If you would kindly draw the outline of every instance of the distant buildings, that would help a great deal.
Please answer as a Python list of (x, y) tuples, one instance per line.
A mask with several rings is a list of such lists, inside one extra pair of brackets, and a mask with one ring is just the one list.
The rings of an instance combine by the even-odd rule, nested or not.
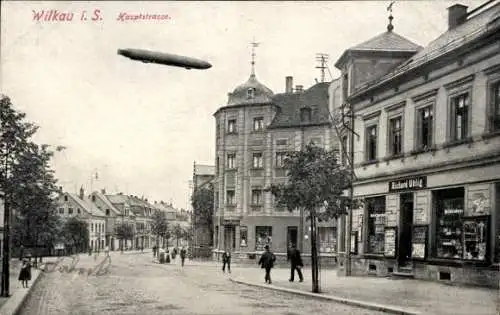
[[(393, 32), (392, 22), (384, 33), (364, 43), (345, 51), (336, 64), (342, 73), (341, 104), (347, 103), (353, 108), (355, 115), (355, 131), (359, 136), (354, 138), (354, 165), (357, 178), (354, 184), (354, 197), (364, 200), (364, 207), (353, 211), (351, 231), (352, 273), (358, 275), (372, 275), (384, 276), (392, 274), (415, 278), (498, 287), (498, 266), (500, 255), (500, 56), (498, 48), (500, 37), (500, 4), (496, 3), (468, 13), (466, 6), (454, 5), (448, 9), (449, 29), (423, 49)], [(342, 260), (339, 268), (343, 273), (345, 264)], [(346, 252), (343, 243), (339, 251)], [(342, 141), (349, 152), (351, 148)], [(345, 136), (352, 135), (345, 129)]]

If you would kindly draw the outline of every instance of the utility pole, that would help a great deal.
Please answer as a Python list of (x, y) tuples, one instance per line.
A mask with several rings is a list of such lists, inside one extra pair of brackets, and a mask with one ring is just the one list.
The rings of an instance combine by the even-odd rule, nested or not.
[(319, 63), (319, 66), (316, 66), (316, 68), (321, 70), (321, 81), (322, 83), (325, 82), (325, 69), (328, 69), (327, 64), (329, 57), (329, 55), (327, 54), (321, 53), (317, 53), (316, 56), (316, 61), (320, 62)]

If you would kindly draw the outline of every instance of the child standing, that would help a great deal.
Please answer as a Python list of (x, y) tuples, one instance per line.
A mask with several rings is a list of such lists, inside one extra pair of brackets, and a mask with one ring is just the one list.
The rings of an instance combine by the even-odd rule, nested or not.
[(32, 280), (31, 279), (31, 266), (30, 262), (26, 259), (23, 259), (19, 276), (18, 280), (22, 282), (23, 289), (24, 288), (28, 288), (28, 281)]

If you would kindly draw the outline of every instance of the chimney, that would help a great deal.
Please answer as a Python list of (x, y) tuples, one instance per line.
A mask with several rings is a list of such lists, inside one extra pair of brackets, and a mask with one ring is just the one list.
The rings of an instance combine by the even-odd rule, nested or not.
[(293, 77), (291, 76), (287, 76), (286, 79), (286, 84), (285, 93), (292, 93), (293, 91)]
[(465, 22), (467, 18), (467, 8), (469, 7), (460, 4), (456, 4), (448, 8), (448, 28), (449, 30), (454, 28)]
[(80, 189), (79, 196), (79, 198), (83, 200), (84, 198), (84, 190), (82, 186)]
[(303, 92), (303, 85), (296, 85), (295, 91), (296, 93), (300, 93)]
[(104, 196), (106, 194), (106, 190), (105, 189), (101, 189), (101, 192)]

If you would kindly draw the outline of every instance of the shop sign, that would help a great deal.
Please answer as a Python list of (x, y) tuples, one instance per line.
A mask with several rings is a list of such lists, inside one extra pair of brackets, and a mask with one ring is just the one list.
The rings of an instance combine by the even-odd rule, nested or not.
[(389, 192), (396, 192), (422, 189), (427, 187), (427, 177), (425, 176), (419, 176), (415, 177), (412, 177), (390, 181), (389, 184)]

